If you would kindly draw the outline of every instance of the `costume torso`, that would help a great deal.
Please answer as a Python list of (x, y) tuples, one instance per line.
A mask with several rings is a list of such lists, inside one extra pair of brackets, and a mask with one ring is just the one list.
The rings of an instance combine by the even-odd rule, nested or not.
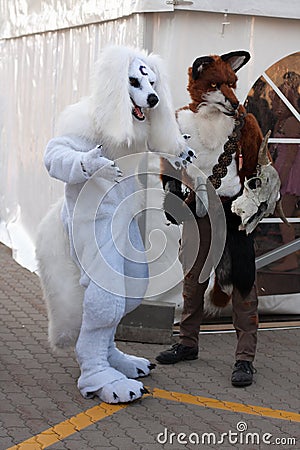
[[(133, 172), (132, 160), (126, 162), (126, 156), (122, 166), (123, 176), (119, 182), (105, 180), (101, 175), (101, 169), (90, 178), (86, 178), (81, 166), (81, 154), (96, 147), (99, 143), (73, 135), (56, 137), (50, 141), (47, 147), (45, 155), (45, 160), (51, 160), (51, 175), (65, 182), (65, 195), (62, 213), (62, 220), (69, 237), (71, 254), (75, 262), (82, 261), (82, 254), (87, 259), (86, 267), (88, 272), (96, 260), (101, 274), (100, 263), (97, 259), (98, 249), (113, 238), (120, 252), (124, 252), (128, 247), (128, 237), (126, 232), (127, 228), (135, 216), (136, 212), (139, 208), (140, 196), (133, 195), (137, 189), (137, 182)], [(93, 245), (95, 237), (98, 245)], [(103, 156), (107, 157), (108, 155), (103, 152)], [(122, 159), (116, 161), (122, 163)]]
[[(214, 165), (217, 164), (219, 156), (224, 150), (224, 145), (233, 131), (235, 124), (235, 120), (231, 117), (226, 116), (221, 113), (211, 113), (202, 108), (195, 114), (190, 110), (180, 110), (178, 113), (178, 122), (182, 133), (188, 134), (192, 137), (189, 140), (189, 145), (196, 153), (197, 157), (194, 161), (194, 165), (200, 169), (207, 177), (211, 175)], [(239, 193), (241, 189), (241, 184), (234, 155), (232, 161), (228, 167), (227, 175), (223, 178), (221, 186), (217, 189), (217, 193), (221, 196), (233, 197)], [(188, 172), (193, 178), (193, 167), (188, 167)]]
[[(258, 153), (262, 139), (262, 134), (254, 116), (250, 114), (245, 115), (244, 107), (239, 107), (239, 114), (235, 117), (229, 117), (217, 111), (207, 110), (205, 106), (200, 108), (198, 112), (194, 112), (186, 108), (179, 110), (177, 114), (178, 121), (182, 132), (190, 135), (189, 144), (196, 153), (197, 159), (188, 167), (187, 172), (194, 182), (194, 187), (199, 171), (192, 166), (196, 166), (208, 177), (213, 174), (213, 167), (220, 162), (219, 158), (224, 152), (224, 147), (230, 137), (237, 139), (236, 145), (232, 146), (233, 151), (231, 163), (227, 166), (227, 173), (221, 180), (221, 186), (215, 189), (223, 203), (227, 226), (227, 237), (225, 247), (225, 257), (221, 259), (216, 273), (218, 281), (217, 286), (234, 285), (242, 292), (249, 292), (254, 282), (255, 276), (255, 268), (252, 236), (246, 236), (245, 232), (239, 231), (240, 217), (231, 211), (231, 205), (234, 198), (239, 195), (244, 184), (245, 178), (253, 176), (256, 171)], [(225, 297), (224, 304), (228, 302), (228, 294), (215, 291), (217, 299)], [(232, 266), (227, 266), (226, 260), (229, 253)], [(189, 200), (194, 198), (192, 192), (186, 202), (193, 207)], [(224, 279), (219, 277), (226, 274)], [(243, 257), (243, 264), (240, 263)]]

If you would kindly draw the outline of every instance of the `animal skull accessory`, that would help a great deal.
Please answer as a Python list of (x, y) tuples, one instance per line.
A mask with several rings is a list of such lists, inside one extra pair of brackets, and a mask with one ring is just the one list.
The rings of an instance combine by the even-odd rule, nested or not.
[(248, 235), (253, 231), (262, 218), (274, 213), (275, 209), (283, 222), (288, 223), (284, 215), (280, 199), (280, 179), (276, 170), (273, 166), (268, 156), (267, 152), (268, 148), (267, 143), (271, 133), (270, 130), (264, 138), (259, 151), (258, 156), (257, 175), (245, 181), (243, 193), (232, 204), (232, 211), (241, 217), (241, 221), (240, 230), (245, 230)]

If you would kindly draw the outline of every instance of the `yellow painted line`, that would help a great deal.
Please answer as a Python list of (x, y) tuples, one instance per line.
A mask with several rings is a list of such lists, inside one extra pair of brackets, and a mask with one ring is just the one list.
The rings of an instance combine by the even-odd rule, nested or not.
[(152, 397), (157, 398), (200, 406), (208, 408), (218, 409), (242, 413), (264, 417), (268, 417), (296, 422), (300, 422), (300, 414), (288, 411), (281, 410), (277, 410), (270, 408), (258, 406), (241, 404), (241, 403), (226, 401), (187, 394), (162, 390), (155, 388), (152, 391)]
[(102, 419), (110, 416), (127, 406), (127, 404), (110, 405), (105, 403), (102, 403), (85, 411), (40, 433), (21, 443), (9, 448), (8, 450), (39, 450), (44, 449), (81, 430), (97, 422)]
[[(89, 426), (127, 407), (131, 403), (127, 404), (110, 405), (105, 403), (101, 403), (65, 421), (60, 423), (21, 443), (6, 450), (39, 450), (44, 449)], [(235, 412), (290, 421), (295, 422), (300, 422), (300, 414), (288, 411), (280, 410), (275, 410), (271, 408), (251, 405), (247, 405), (235, 402), (226, 401), (210, 398), (177, 392), (168, 391), (156, 388), (154, 388), (146, 397), (152, 396), (154, 398), (190, 404), (206, 408), (219, 409), (227, 411)]]

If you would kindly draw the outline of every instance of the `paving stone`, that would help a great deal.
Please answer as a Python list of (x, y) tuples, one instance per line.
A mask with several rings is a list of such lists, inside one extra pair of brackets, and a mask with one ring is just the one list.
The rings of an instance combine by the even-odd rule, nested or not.
[[(60, 423), (66, 423), (66, 430), (73, 429), (72, 423), (89, 424), (89, 420), (71, 418), (99, 404), (99, 399), (84, 400), (76, 387), (79, 370), (74, 354), (71, 350), (64, 355), (56, 355), (51, 352), (47, 336), (47, 319), (38, 277), (21, 267), (12, 260), (10, 250), (0, 244), (0, 353), (0, 449), (6, 449), (57, 425), (56, 429), (62, 429)], [(299, 413), (300, 395), (299, 339), (300, 329), (258, 332), (258, 351), (255, 363), (257, 370), (254, 384), (248, 388), (240, 389), (233, 388), (230, 383), (236, 340), (235, 333), (200, 334), (200, 354), (198, 360), (182, 362), (173, 366), (157, 365), (151, 376), (142, 381), (151, 389), (155, 388), (219, 400), (223, 402), (234, 402), (238, 405), (251, 405)], [(167, 428), (169, 432), (190, 434), (212, 432), (218, 435), (235, 429), (238, 421), (245, 421), (249, 430), (261, 433), (269, 432), (275, 437), (296, 437), (297, 445), (289, 448), (300, 448), (299, 423), (277, 418), (246, 414), (241, 411), (225, 410), (146, 396), (144, 398), (105, 418), (69, 436), (50, 446), (55, 450), (136, 450), (163, 450), (195, 449), (195, 445), (166, 444), (162, 447), (156, 437)], [(117, 346), (126, 353), (146, 357), (155, 363), (155, 356), (167, 346), (155, 343), (129, 342), (119, 341)], [(225, 442), (221, 449), (228, 450), (234, 448)], [(209, 449), (220, 450), (220, 446), (210, 444)]]

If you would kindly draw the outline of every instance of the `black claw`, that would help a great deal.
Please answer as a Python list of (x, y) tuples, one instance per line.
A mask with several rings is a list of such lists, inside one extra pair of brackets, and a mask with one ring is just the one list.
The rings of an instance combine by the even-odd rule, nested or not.
[(135, 397), (137, 395), (132, 391), (130, 391), (129, 394), (131, 399)]
[(117, 394), (114, 392), (113, 393), (113, 397), (115, 401), (117, 398), (119, 398)]
[(149, 370), (153, 370), (156, 366), (156, 364), (152, 363), (149, 364), (151, 365), (148, 365)]
[(140, 389), (141, 394), (149, 394), (150, 392), (144, 387)]
[(137, 367), (137, 371), (138, 375), (145, 375), (145, 373), (142, 369), (138, 368)]

